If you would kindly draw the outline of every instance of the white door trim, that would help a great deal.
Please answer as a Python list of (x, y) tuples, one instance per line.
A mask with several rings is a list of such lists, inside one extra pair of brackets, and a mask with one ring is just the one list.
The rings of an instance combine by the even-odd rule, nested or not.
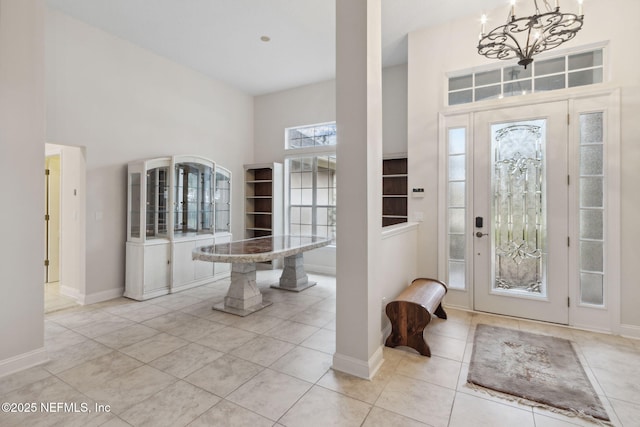
[[(571, 325), (580, 328), (618, 334), (622, 333), (620, 306), (621, 232), (620, 167), (620, 90), (614, 90), (597, 96), (579, 98), (570, 100), (569, 111), (571, 124), (570, 129), (570, 148), (575, 151), (570, 154), (570, 174), (574, 185), (579, 185), (578, 155), (577, 151), (580, 136), (577, 132), (580, 114), (592, 112), (604, 112), (604, 144), (605, 166), (604, 173), (606, 185), (605, 190), (605, 257), (604, 261), (605, 281), (604, 307), (595, 307), (580, 303), (579, 264), (578, 241), (572, 248), (570, 259), (570, 288), (571, 298), (570, 317)], [(570, 214), (577, 215), (578, 211), (577, 191), (572, 191), (571, 208)], [(575, 228), (571, 235), (577, 237), (577, 224), (573, 224)]]
[[(597, 322), (586, 319), (579, 315), (578, 305), (572, 303), (569, 312), (569, 325), (585, 329), (602, 331), (633, 336), (640, 336), (636, 329), (632, 331), (621, 324), (620, 311), (620, 275), (621, 238), (620, 221), (621, 211), (620, 188), (621, 179), (620, 174), (621, 155), (620, 148), (621, 134), (620, 91), (618, 87), (605, 83), (596, 87), (567, 89), (562, 91), (534, 94), (510, 99), (490, 100), (472, 104), (450, 107), (440, 112), (438, 119), (439, 184), (438, 203), (438, 279), (447, 281), (447, 265), (446, 194), (447, 149), (446, 144), (448, 127), (464, 127), (467, 131), (467, 146), (473, 142), (473, 130), (471, 126), (474, 113), (487, 110), (543, 103), (559, 100), (569, 101), (569, 110), (571, 117), (571, 124), (569, 128), (570, 146), (575, 147), (578, 136), (574, 126), (578, 119), (576, 105), (580, 105), (581, 101), (601, 97), (607, 100), (607, 149), (606, 167), (608, 196), (606, 201), (609, 221), (607, 221), (606, 230), (609, 242), (606, 253), (605, 266), (607, 277), (607, 307), (603, 315), (598, 316)], [(469, 310), (473, 308), (474, 289), (468, 286), (465, 290), (450, 289), (446, 298), (447, 305)], [(579, 301), (579, 288), (573, 279), (569, 289), (572, 301)], [(600, 309), (587, 308), (588, 311), (595, 312)], [(467, 278), (470, 273), (467, 266)]]

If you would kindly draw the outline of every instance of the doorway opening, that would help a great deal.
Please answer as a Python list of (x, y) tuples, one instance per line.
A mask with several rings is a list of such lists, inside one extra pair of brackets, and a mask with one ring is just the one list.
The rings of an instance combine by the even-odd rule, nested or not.
[(45, 169), (44, 173), (45, 197), (44, 228), (45, 237), (44, 260), (44, 288), (45, 296), (44, 312), (49, 313), (75, 306), (82, 302), (82, 295), (84, 295), (85, 249), (84, 243), (85, 231), (85, 199), (84, 195), (85, 181), (85, 157), (83, 148), (51, 144), (45, 144)]

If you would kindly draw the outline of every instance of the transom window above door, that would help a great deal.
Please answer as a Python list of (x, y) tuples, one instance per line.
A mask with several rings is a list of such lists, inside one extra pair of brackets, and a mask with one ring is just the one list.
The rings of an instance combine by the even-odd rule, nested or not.
[(525, 69), (517, 64), (478, 71), (474, 71), (450, 73), (448, 77), (448, 105), (454, 105), (471, 103), (483, 100), (524, 95), (536, 92), (542, 92), (595, 84), (604, 82), (604, 47), (580, 52), (568, 54), (534, 62), (531, 67)]

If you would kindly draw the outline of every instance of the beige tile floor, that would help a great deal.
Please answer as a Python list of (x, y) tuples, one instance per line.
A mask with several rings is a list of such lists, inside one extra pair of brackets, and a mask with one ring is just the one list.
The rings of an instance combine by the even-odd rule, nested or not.
[[(475, 325), (487, 323), (572, 339), (586, 371), (615, 426), (640, 426), (640, 341), (632, 340), (526, 321), (448, 309), (449, 320), (434, 319), (426, 331), (434, 356), (426, 359), (410, 350), (384, 348), (385, 363), (372, 381), (362, 380), (331, 370), (332, 355), (335, 350), (335, 277), (313, 275), (320, 284), (299, 294), (271, 289), (266, 286), (277, 279), (279, 271), (260, 271), (257, 277), (266, 298), (274, 302), (271, 306), (245, 319), (211, 310), (211, 305), (225, 296), (228, 280), (143, 302), (120, 299), (84, 307), (76, 307), (48, 314), (44, 325), (50, 362), (0, 379), (0, 402), (28, 403), (54, 402), (84, 404), (89, 411), (46, 413), (0, 413), (0, 426), (254, 426), (414, 426), (453, 427), (480, 426), (555, 427), (594, 424), (476, 392), (465, 385)], [(95, 403), (111, 406), (109, 412), (95, 411)]]
[(45, 313), (53, 313), (53, 312), (74, 307), (78, 305), (75, 300), (66, 296), (61, 294), (60, 289), (60, 282), (53, 282), (49, 283), (44, 284)]

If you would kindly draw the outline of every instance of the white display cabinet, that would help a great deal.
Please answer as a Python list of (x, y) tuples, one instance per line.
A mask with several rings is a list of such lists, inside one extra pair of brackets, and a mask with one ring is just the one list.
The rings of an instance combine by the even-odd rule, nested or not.
[(173, 157), (172, 162), (173, 215), (172, 222), (173, 226), (172, 247), (173, 259), (171, 292), (178, 291), (204, 284), (213, 280), (214, 266), (200, 261), (192, 260), (192, 252), (196, 247), (214, 244), (214, 174), (215, 166), (214, 162), (203, 157), (182, 155)]
[[(215, 243), (228, 243), (232, 241), (231, 226), (231, 172), (217, 164), (215, 168), (214, 201), (214, 219)], [(229, 276), (231, 271), (231, 263), (214, 263), (214, 277), (217, 279)]]
[[(182, 155), (131, 162), (128, 166), (128, 199), (125, 296), (137, 300), (144, 300), (169, 293), (192, 288), (229, 275), (231, 270), (225, 265), (192, 260), (192, 252), (196, 247), (231, 241), (230, 224), (230, 209), (231, 175), (228, 170), (216, 166), (214, 162), (201, 156)], [(216, 206), (218, 193), (227, 199), (219, 200), (220, 206)], [(221, 217), (216, 222), (216, 214), (219, 210)]]
[(128, 202), (126, 256), (125, 296), (138, 300), (150, 298), (168, 293), (170, 289), (171, 249), (169, 223), (170, 208), (169, 183), (172, 159), (167, 157), (130, 163), (128, 169)]

